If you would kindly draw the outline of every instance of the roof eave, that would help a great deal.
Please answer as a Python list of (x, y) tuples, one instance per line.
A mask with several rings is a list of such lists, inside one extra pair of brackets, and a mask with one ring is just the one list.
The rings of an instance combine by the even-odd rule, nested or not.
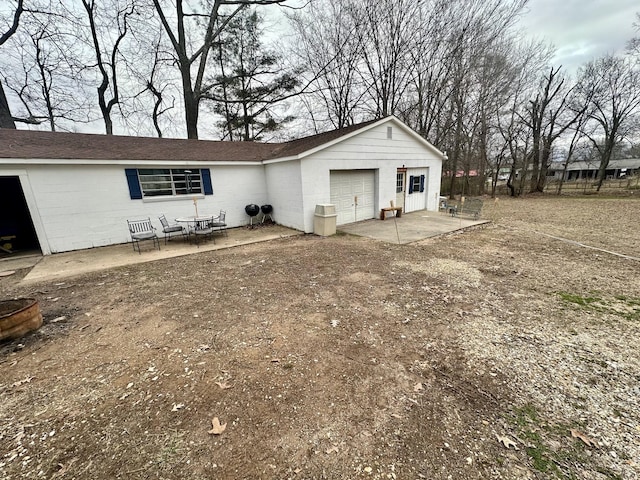
[(27, 158), (0, 158), (0, 165), (27, 165), (124, 165), (182, 166), (205, 165), (225, 166), (248, 165), (259, 166), (263, 163), (259, 160), (252, 161), (206, 160), (158, 160), (148, 159), (144, 160), (136, 159), (119, 159), (115, 160), (109, 159), (60, 159), (38, 158), (33, 159)]

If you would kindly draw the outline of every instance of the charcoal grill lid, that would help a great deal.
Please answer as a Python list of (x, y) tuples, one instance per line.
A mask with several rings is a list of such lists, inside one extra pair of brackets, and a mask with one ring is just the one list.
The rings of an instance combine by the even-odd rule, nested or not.
[(260, 207), (256, 204), (250, 204), (245, 206), (245, 212), (250, 216), (255, 216), (259, 213), (260, 209)]
[(261, 209), (264, 214), (268, 214), (272, 212), (273, 210), (273, 209), (272, 205), (268, 204), (266, 204), (261, 206)]

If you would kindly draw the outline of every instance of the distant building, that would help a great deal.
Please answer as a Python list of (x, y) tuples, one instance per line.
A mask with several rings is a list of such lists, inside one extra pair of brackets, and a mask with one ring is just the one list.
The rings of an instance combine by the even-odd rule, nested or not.
[[(571, 162), (568, 166), (565, 173), (563, 162), (555, 162), (550, 165), (548, 172), (548, 179), (553, 180), (561, 180), (564, 173), (564, 181), (572, 181), (586, 179), (597, 179), (600, 163), (599, 161), (579, 161), (577, 162)], [(620, 159), (610, 161), (605, 174), (605, 179), (616, 179), (627, 178), (640, 174), (640, 159)]]

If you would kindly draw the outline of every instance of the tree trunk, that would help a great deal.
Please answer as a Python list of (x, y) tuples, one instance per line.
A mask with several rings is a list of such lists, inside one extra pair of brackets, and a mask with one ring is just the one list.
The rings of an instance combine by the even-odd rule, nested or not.
[(195, 97), (194, 93), (191, 86), (191, 78), (188, 66), (185, 68), (181, 66), (182, 81), (183, 87), (183, 93), (185, 112), (185, 119), (187, 131), (187, 138), (192, 139), (198, 139), (198, 121), (199, 101)]
[(548, 170), (550, 164), (549, 160), (551, 153), (550, 146), (543, 143), (540, 161), (540, 167), (535, 191), (543, 194), (546, 183), (546, 179)]
[(16, 129), (16, 126), (10, 111), (3, 87), (0, 81), (0, 128)]

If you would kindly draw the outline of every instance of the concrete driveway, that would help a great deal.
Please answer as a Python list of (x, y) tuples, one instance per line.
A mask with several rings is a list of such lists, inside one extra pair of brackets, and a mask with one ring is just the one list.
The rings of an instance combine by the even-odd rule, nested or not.
[(339, 226), (338, 231), (355, 235), (362, 236), (394, 244), (407, 244), (448, 233), (487, 223), (489, 220), (476, 220), (460, 217), (454, 217), (442, 212), (423, 211), (402, 214), (401, 218), (390, 217), (383, 221), (375, 219)]

